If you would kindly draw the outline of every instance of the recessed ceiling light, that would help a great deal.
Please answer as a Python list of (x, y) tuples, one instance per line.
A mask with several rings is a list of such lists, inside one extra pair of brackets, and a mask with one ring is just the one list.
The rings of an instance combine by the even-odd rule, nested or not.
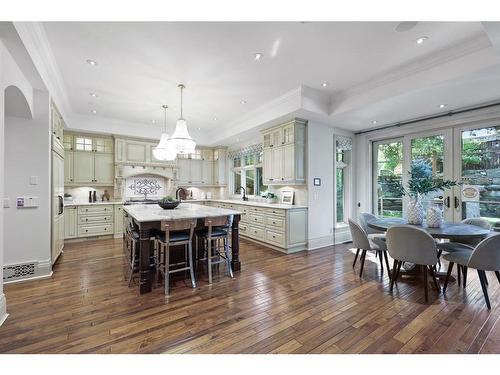
[(328, 86), (328, 82), (324, 82), (320, 85), (322, 85), (322, 87), (327, 87)]
[(152, 125), (153, 124), (156, 124), (156, 120), (152, 119), (154, 120), (151, 120)]
[(91, 59), (87, 59), (86, 61), (89, 65), (93, 66), (97, 66), (98, 65), (97, 61)]
[(89, 93), (90, 96), (95, 98), (96, 96), (97, 98), (97, 94), (96, 94), (92, 92)]
[(255, 53), (254, 58), (255, 61), (258, 61), (262, 59), (264, 55), (261, 53)]
[(448, 105), (446, 104), (441, 104), (440, 103), (439, 108), (444, 108)]
[(199, 127), (196, 129), (201, 130), (201, 128)]
[(236, 142), (239, 142), (239, 138), (236, 138)]
[(92, 111), (91, 109), (91, 113), (95, 115), (96, 113), (97, 115), (97, 110), (93, 109)]
[(419, 37), (416, 41), (417, 44), (421, 44), (425, 42), (428, 38), (427, 36), (421, 36), (423, 37)]
[(376, 125), (374, 124), (377, 124), (377, 120), (374, 120), (373, 119), (372, 124)]
[(246, 100), (242, 99), (240, 102), (241, 105), (242, 103), (242, 105), (247, 103)]
[(216, 121), (219, 119), (216, 117), (214, 117), (213, 120)]

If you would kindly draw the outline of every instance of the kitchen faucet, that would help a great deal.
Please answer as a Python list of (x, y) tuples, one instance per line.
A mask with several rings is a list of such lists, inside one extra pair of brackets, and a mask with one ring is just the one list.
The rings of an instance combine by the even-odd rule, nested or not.
[(179, 193), (180, 191), (184, 191), (184, 188), (180, 187), (175, 191), (175, 194), (176, 200), (180, 200)]
[(248, 201), (248, 197), (246, 197), (246, 191), (244, 187), (240, 186), (239, 188), (238, 186), (238, 190), (243, 190), (243, 195), (242, 200), (244, 201)]

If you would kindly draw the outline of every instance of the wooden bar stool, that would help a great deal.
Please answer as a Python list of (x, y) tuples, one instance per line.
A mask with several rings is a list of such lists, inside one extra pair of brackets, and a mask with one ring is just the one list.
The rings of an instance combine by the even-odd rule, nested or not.
[[(155, 238), (155, 251), (157, 251), (159, 259), (157, 270), (164, 276), (164, 283), (165, 295), (169, 295), (169, 275), (175, 273), (189, 270), (192, 287), (196, 289), (196, 282), (194, 274), (192, 250), (192, 242), (196, 220), (190, 220), (164, 221), (161, 222), (161, 228), (162, 232)], [(179, 246), (184, 245), (185, 258), (184, 262), (170, 264), (170, 247)], [(178, 267), (173, 269), (170, 267)]]
[(129, 267), (128, 286), (130, 287), (134, 273), (137, 273), (139, 270), (139, 250), (138, 243), (140, 238), (139, 233), (130, 222), (126, 225), (125, 242), (125, 246), (127, 262)]
[[(198, 238), (202, 238), (204, 245), (204, 257), (198, 260), (206, 261), (210, 285), (212, 282), (212, 266), (226, 262), (228, 275), (233, 279), (233, 272), (231, 266), (231, 258), (229, 248), (229, 240), (231, 221), (231, 216), (222, 216), (220, 217), (211, 217), (205, 218), (204, 224), (205, 228), (196, 233), (196, 245), (198, 246)], [(198, 256), (198, 247), (196, 253)]]

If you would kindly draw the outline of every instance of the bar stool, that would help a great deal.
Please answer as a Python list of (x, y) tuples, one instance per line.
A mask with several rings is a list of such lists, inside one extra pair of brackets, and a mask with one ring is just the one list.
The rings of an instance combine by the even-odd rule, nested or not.
[(129, 273), (128, 282), (128, 286), (130, 287), (133, 278), (133, 274), (139, 271), (139, 248), (138, 244), (140, 236), (138, 231), (136, 230), (130, 221), (126, 227), (125, 240), (125, 247), (127, 254), (128, 265), (130, 269)]
[[(212, 284), (212, 266), (225, 262), (227, 266), (228, 274), (233, 279), (233, 272), (231, 266), (231, 259), (229, 249), (229, 240), (231, 221), (231, 216), (222, 216), (220, 217), (211, 217), (205, 218), (204, 224), (205, 228), (196, 232), (196, 253), (198, 256), (198, 239), (202, 237), (204, 246), (204, 257), (198, 260), (206, 261), (208, 270), (209, 284)], [(222, 253), (221, 247), (224, 249)]]
[[(157, 271), (163, 275), (164, 279), (164, 284), (165, 295), (169, 295), (169, 278), (170, 274), (189, 270), (191, 280), (192, 288), (196, 288), (196, 283), (194, 273), (192, 251), (192, 242), (194, 230), (196, 224), (196, 220), (179, 220), (175, 221), (161, 221), (161, 227), (162, 233), (156, 236), (154, 243), (155, 250), (158, 255), (158, 264)], [(184, 245), (185, 261), (172, 264), (170, 264), (170, 247)], [(179, 268), (171, 269), (172, 266)]]

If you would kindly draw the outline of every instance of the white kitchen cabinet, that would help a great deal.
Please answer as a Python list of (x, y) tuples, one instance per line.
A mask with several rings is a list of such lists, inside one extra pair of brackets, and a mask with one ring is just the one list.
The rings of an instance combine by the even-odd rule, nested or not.
[(95, 159), (94, 157), (94, 153), (90, 152), (80, 151), (76, 151), (74, 154), (74, 162), (73, 166), (74, 184), (94, 184), (94, 163)]
[(73, 184), (74, 182), (74, 152), (72, 151), (65, 151), (64, 168), (64, 181), (65, 185)]
[(55, 104), (51, 101), (51, 124), (52, 140), (52, 144), (56, 143), (58, 145), (54, 146), (63, 148), (63, 137), (64, 121), (57, 108)]
[(213, 176), (213, 185), (226, 185), (226, 171), (227, 149), (225, 148), (214, 148)]
[(117, 203), (114, 207), (114, 231), (115, 237), (119, 236), (119, 235), (123, 234), (124, 219), (123, 206), (124, 205), (119, 205)]
[(192, 183), (202, 183), (202, 179), (203, 171), (202, 172), (203, 165), (202, 160), (191, 159), (189, 164), (190, 168), (190, 180), (188, 180)]
[(94, 153), (94, 183), (101, 184), (105, 184), (112, 185), (114, 180), (114, 154), (106, 154)]
[(202, 163), (202, 183), (206, 185), (210, 185), (214, 184), (214, 179), (213, 181), (214, 175), (214, 162), (211, 160), (203, 160)]
[(77, 206), (67, 206), (69, 207), (65, 207), (64, 218), (64, 238), (67, 239), (76, 238), (77, 236)]
[(51, 158), (52, 162), (52, 209), (51, 215), (52, 219), (51, 236), (51, 256), (52, 264), (54, 264), (62, 251), (64, 244), (64, 211), (62, 206), (64, 191), (64, 162), (62, 144), (61, 144), (59, 149), (62, 153), (56, 152), (57, 148), (53, 149)]
[(127, 162), (146, 163), (147, 161), (147, 143), (140, 143), (126, 142), (125, 147), (125, 159)]
[(284, 124), (263, 131), (263, 180), (265, 185), (305, 184), (305, 155), (306, 133), (306, 122), (303, 120), (296, 119)]
[(73, 151), (74, 147), (74, 139), (72, 134), (67, 134), (66, 132), (63, 136), (63, 142), (64, 150), (67, 151)]

